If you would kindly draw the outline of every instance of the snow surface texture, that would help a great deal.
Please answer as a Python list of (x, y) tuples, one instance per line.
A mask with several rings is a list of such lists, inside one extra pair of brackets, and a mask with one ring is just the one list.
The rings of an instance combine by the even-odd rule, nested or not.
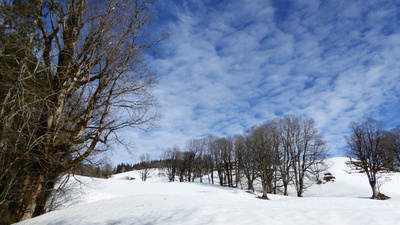
[[(32, 219), (18, 223), (22, 225), (43, 224), (135, 224), (286, 224), (306, 225), (315, 224), (347, 224), (351, 225), (364, 224), (400, 224), (400, 173), (383, 174), (382, 180), (386, 181), (381, 188), (381, 192), (391, 197), (391, 199), (383, 201), (369, 199), (371, 192), (366, 175), (358, 172), (348, 174), (349, 169), (346, 165), (347, 158), (333, 158), (328, 161), (331, 165), (330, 170), (336, 181), (309, 187), (302, 198), (295, 197), (294, 188), (290, 189), (289, 196), (275, 195), (269, 195), (270, 201), (259, 199), (254, 195), (238, 188), (227, 188), (216, 185), (208, 184), (207, 179), (203, 179), (204, 184), (196, 183), (169, 183), (162, 171), (153, 170), (150, 178), (146, 182), (142, 182), (138, 171), (134, 171), (116, 175), (109, 179), (95, 179), (83, 177), (79, 177), (83, 184), (74, 180), (70, 182), (76, 187), (72, 188), (60, 209)], [(134, 180), (126, 180), (131, 177), (137, 178)]]

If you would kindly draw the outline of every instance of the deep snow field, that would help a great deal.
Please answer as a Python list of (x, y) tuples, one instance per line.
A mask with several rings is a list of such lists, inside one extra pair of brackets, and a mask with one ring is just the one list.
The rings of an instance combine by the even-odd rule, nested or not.
[[(194, 183), (169, 183), (162, 171), (153, 170), (151, 176), (146, 182), (142, 182), (138, 171), (134, 171), (115, 175), (109, 179), (98, 179), (83, 177), (77, 177), (79, 181), (72, 179), (70, 183), (70, 190), (59, 209), (17, 224), (55, 224), (59, 225), (66, 224), (176, 224), (290, 224), (300, 225), (305, 224), (347, 224), (351, 225), (364, 224), (400, 224), (400, 173), (382, 174), (382, 178), (385, 182), (380, 188), (381, 192), (391, 197), (391, 199), (383, 201), (369, 199), (371, 192), (366, 175), (357, 172), (351, 173), (345, 172), (350, 170), (345, 163), (349, 159), (338, 157), (329, 159), (330, 167), (329, 171), (335, 177), (335, 181), (309, 187), (302, 198), (295, 197), (294, 188), (290, 189), (289, 196), (275, 195), (269, 194), (270, 200), (257, 199), (255, 194), (249, 193), (239, 188), (230, 188), (209, 184), (207, 179), (203, 179), (204, 184), (200, 184), (198, 180)], [(136, 180), (125, 180), (133, 176)]]

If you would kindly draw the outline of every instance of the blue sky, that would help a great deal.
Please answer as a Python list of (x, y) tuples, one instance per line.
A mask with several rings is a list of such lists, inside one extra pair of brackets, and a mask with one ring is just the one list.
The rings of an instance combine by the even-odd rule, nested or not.
[(400, 4), (396, 1), (344, 1), (306, 0), (299, 1), (235, 0), (218, 1), (208, 0), (162, 0), (157, 5), (158, 21), (155, 29), (168, 31), (170, 39), (158, 46), (162, 54), (149, 57), (149, 64), (160, 74), (158, 88), (155, 92), (159, 102), (158, 110), (164, 116), (158, 123), (158, 128), (145, 132), (138, 130), (125, 130), (122, 135), (135, 144), (134, 157), (121, 150), (113, 150), (111, 157), (113, 162), (136, 162), (140, 154), (151, 153), (156, 160), (163, 150), (174, 145), (184, 147), (186, 141), (192, 138), (201, 138), (211, 134), (222, 136), (240, 134), (250, 127), (287, 114), (294, 114), (315, 119), (328, 144), (331, 155), (344, 155), (345, 143), (344, 136), (348, 134), (348, 124), (352, 121), (359, 121), (370, 118), (384, 121), (388, 129), (400, 123)]

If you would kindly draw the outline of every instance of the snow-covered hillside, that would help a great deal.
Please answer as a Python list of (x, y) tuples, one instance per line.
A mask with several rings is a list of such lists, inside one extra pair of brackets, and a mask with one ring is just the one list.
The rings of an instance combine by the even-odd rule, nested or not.
[[(139, 173), (135, 171), (116, 175), (109, 179), (95, 179), (83, 177), (78, 177), (82, 183), (73, 180), (74, 187), (60, 209), (30, 220), (24, 221), (18, 224), (132, 224), (297, 224), (352, 224), (399, 224), (400, 200), (400, 173), (382, 174), (385, 181), (380, 191), (392, 198), (386, 201), (373, 200), (369, 199), (371, 193), (366, 176), (360, 173), (346, 173), (349, 169), (346, 165), (347, 158), (333, 158), (329, 160), (331, 166), (329, 170), (335, 178), (335, 181), (309, 187), (302, 198), (294, 197), (294, 191), (290, 192), (293, 196), (269, 195), (271, 201), (259, 199), (254, 195), (240, 189), (219, 187), (218, 185), (193, 183), (170, 183), (162, 172), (155, 170), (147, 182), (141, 182)], [(125, 179), (135, 177), (135, 180)]]

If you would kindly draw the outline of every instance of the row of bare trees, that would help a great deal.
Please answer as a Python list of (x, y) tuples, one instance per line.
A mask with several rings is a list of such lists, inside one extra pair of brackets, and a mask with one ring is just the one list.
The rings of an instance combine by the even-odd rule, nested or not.
[(180, 181), (192, 181), (198, 177), (202, 183), (202, 179), (206, 174), (209, 182), (214, 183), (214, 170), (221, 186), (237, 187), (246, 179), (247, 188), (254, 191), (254, 181), (260, 178), (263, 191), (263, 197), (267, 199), (267, 193), (277, 193), (277, 188), (283, 187), (283, 195), (288, 195), (288, 185), (293, 183), (296, 188), (297, 196), (301, 197), (307, 186), (307, 181), (316, 177), (327, 168), (323, 161), (327, 155), (327, 148), (322, 136), (313, 120), (291, 115), (283, 118), (279, 118), (261, 125), (254, 126), (245, 133), (234, 137), (220, 137), (210, 136), (206, 138), (189, 140), (183, 151), (176, 146), (165, 150), (162, 157), (166, 164), (167, 174), (171, 182), (175, 180), (175, 176), (178, 176)]
[(193, 139), (187, 142), (186, 151), (182, 151), (178, 146), (174, 146), (165, 150), (162, 155), (162, 160), (165, 164), (166, 172), (170, 182), (174, 182), (177, 175), (180, 182), (186, 181), (190, 182), (197, 178), (200, 178), (200, 182), (203, 182), (202, 177), (206, 174), (210, 174), (212, 169), (207, 167), (211, 165), (209, 163), (208, 144), (208, 139), (204, 138), (205, 139)]
[(145, 128), (158, 116), (150, 110), (156, 104), (151, 92), (156, 83), (157, 74), (149, 69), (143, 59), (144, 53), (165, 37), (154, 37), (148, 27), (154, 20), (152, 9), (153, 0), (14, 0), (0, 2), (0, 201), (0, 223), (15, 222), (43, 214), (57, 178), (71, 170), (94, 153), (108, 148), (107, 145), (111, 140), (120, 141), (116, 136), (116, 131), (126, 127)]
[[(244, 180), (249, 190), (254, 190), (254, 182), (260, 179), (264, 198), (269, 193), (277, 193), (279, 189), (284, 195), (288, 195), (288, 184), (293, 184), (299, 197), (301, 196), (312, 180), (318, 181), (328, 166), (324, 161), (327, 156), (327, 147), (313, 120), (299, 117), (294, 115), (290, 115), (285, 117), (276, 119), (261, 125), (254, 126), (243, 134), (232, 137), (220, 137), (210, 136), (206, 138), (189, 140), (183, 151), (175, 146), (164, 151), (162, 159), (164, 160), (170, 181), (174, 181), (177, 175), (180, 181), (192, 181), (198, 177), (201, 183), (206, 174), (210, 183), (214, 183), (214, 172), (218, 176), (220, 186), (239, 187)], [(400, 124), (389, 131), (385, 131), (383, 122), (371, 119), (361, 122), (354, 122), (350, 124), (351, 134), (346, 140), (348, 145), (347, 156), (350, 157), (351, 163), (359, 167), (366, 173), (373, 193), (372, 198), (377, 199), (383, 199), (387, 198), (378, 191), (378, 176), (379, 172), (396, 171), (400, 170)]]

